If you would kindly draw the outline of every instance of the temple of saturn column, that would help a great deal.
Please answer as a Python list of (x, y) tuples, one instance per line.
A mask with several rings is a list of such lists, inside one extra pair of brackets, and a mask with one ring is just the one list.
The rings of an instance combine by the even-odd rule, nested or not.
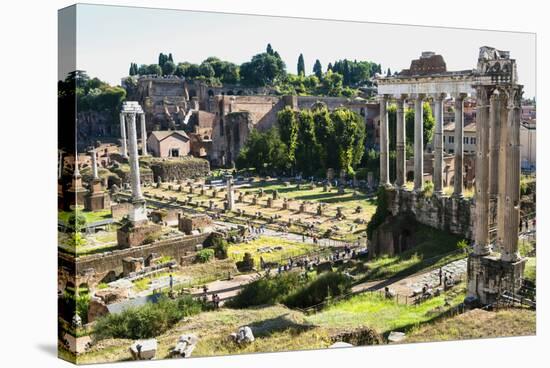
[[(431, 52), (424, 52), (420, 59), (412, 61), (411, 68), (391, 76), (377, 78), (380, 107), (380, 185), (395, 191), (396, 198), (411, 192), (405, 188), (406, 179), (405, 162), (405, 110), (408, 105), (414, 106), (414, 188), (411, 194), (415, 199), (421, 197), (424, 183), (423, 101), (432, 101), (434, 107), (435, 131), (433, 139), (434, 161), (432, 177), (436, 199), (453, 203), (452, 208), (458, 203), (468, 202), (472, 207), (474, 248), (468, 259), (468, 297), (487, 303), (494, 301), (503, 291), (515, 292), (521, 285), (525, 261), (518, 254), (520, 158), (519, 136), (522, 88), (517, 82), (516, 64), (507, 51), (502, 51), (489, 47), (480, 47), (477, 67), (471, 70), (447, 71), (442, 57)], [(476, 139), (475, 192), (473, 202), (463, 199), (463, 177), (464, 173), (463, 146), (464, 99), (469, 96), (476, 98)], [(448, 199), (443, 194), (443, 103), (446, 98), (453, 98), (455, 115), (454, 160), (455, 179), (452, 196)], [(388, 105), (391, 101), (397, 103), (396, 150), (396, 177), (394, 183), (390, 182), (388, 148), (389, 137), (388, 120)], [(496, 203), (497, 213), (496, 220), (497, 234), (496, 239), (489, 238), (490, 200)]]
[[(145, 201), (141, 191), (140, 174), (137, 137), (136, 124), (136, 115), (143, 115), (142, 107), (136, 101), (127, 101), (123, 103), (122, 110), (120, 114), (121, 118), (121, 123), (124, 132), (125, 125), (127, 125), (128, 135), (128, 151), (127, 153), (129, 158), (133, 208), (129, 213), (129, 219), (133, 224), (142, 223), (147, 221), (147, 215)], [(125, 148), (125, 144), (123, 144), (123, 155)], [(125, 138), (125, 132), (122, 137)]]

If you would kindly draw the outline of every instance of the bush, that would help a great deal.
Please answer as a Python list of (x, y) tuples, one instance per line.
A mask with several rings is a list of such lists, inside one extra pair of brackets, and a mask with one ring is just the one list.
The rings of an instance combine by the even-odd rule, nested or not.
[(272, 277), (268, 277), (260, 279), (248, 284), (232, 299), (226, 305), (233, 308), (246, 308), (252, 306), (271, 304), (275, 304), (281, 302), (285, 297), (298, 288), (300, 284), (298, 273), (286, 273)]
[(254, 260), (252, 256), (249, 252), (246, 252), (243, 257), (243, 261), (236, 262), (236, 266), (239, 271), (244, 272), (252, 270), (254, 267)]
[(228, 256), (228, 244), (226, 240), (220, 237), (214, 237), (211, 242), (212, 244), (212, 248), (215, 252), (215, 256), (219, 259), (226, 259)]
[(293, 308), (307, 308), (321, 303), (327, 299), (345, 294), (351, 290), (351, 280), (349, 277), (337, 272), (328, 272), (323, 274), (313, 281), (288, 296), (283, 302), (286, 306)]
[(389, 214), (388, 207), (388, 201), (387, 194), (386, 190), (382, 187), (380, 187), (377, 192), (377, 206), (375, 214), (371, 218), (367, 225), (367, 236), (369, 240), (372, 240), (372, 236), (375, 229), (383, 223)]
[(149, 303), (139, 307), (129, 308), (118, 314), (109, 314), (97, 320), (92, 333), (94, 337), (99, 340), (109, 338), (141, 339), (154, 337), (163, 333), (186, 316), (197, 314), (203, 310), (203, 305), (190, 296), (186, 296), (173, 300), (163, 296), (157, 303)]
[(204, 249), (199, 251), (198, 251), (196, 255), (196, 260), (201, 263), (206, 263), (213, 259), (215, 253), (213, 249)]
[(457, 249), (461, 250), (466, 253), (468, 250), (468, 244), (466, 240), (465, 239), (461, 239), (463, 240), (458, 241), (456, 245)]

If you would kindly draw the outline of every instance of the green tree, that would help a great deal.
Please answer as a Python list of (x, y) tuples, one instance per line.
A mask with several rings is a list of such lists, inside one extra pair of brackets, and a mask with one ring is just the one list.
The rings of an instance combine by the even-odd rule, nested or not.
[(258, 173), (262, 174), (275, 172), (282, 173), (289, 168), (287, 158), (287, 146), (281, 141), (277, 128), (273, 128), (264, 133), (259, 132), (255, 129), (251, 131), (244, 146), (239, 153), (236, 163), (239, 169), (254, 168)]
[(162, 73), (165, 75), (173, 75), (176, 70), (176, 66), (172, 61), (168, 60), (162, 66)]
[(266, 49), (266, 53), (270, 55), (273, 55), (274, 53), (273, 49), (270, 43), (268, 43)]
[[(435, 120), (429, 103), (424, 101), (423, 106), (423, 143), (425, 147), (432, 140), (434, 131), (435, 124)], [(414, 139), (414, 123), (415, 109), (407, 109), (405, 114), (406, 116), (406, 140), (413, 145)]]
[(250, 62), (246, 62), (241, 65), (240, 68), (241, 81), (247, 85), (256, 85), (261, 86), (272, 85), (283, 80), (286, 74), (286, 66), (285, 64), (277, 52), (267, 52), (253, 56)]
[(322, 71), (322, 66), (320, 61), (318, 60), (320, 59), (316, 59), (315, 63), (313, 67), (313, 72), (317, 77), (319, 80), (321, 79), (323, 74)]
[(287, 148), (287, 160), (292, 167), (294, 167), (296, 160), (296, 150), (298, 142), (298, 131), (299, 129), (295, 111), (291, 107), (287, 106), (277, 114), (277, 120), (278, 128), (280, 135), (282, 141), (286, 144)]
[(161, 67), (157, 64), (152, 64), (148, 66), (147, 67), (147, 73), (145, 74), (156, 75), (162, 75), (162, 71)]
[(329, 111), (325, 104), (321, 103), (313, 105), (313, 115), (316, 141), (319, 149), (319, 158), (321, 168), (325, 170), (331, 167), (336, 168), (338, 162), (337, 159), (337, 153), (335, 149), (334, 125), (331, 119)]
[(305, 76), (305, 64), (303, 56), (303, 54), (300, 54), (298, 59), (297, 66), (297, 74), (301, 76)]
[(317, 143), (315, 133), (315, 125), (312, 111), (305, 109), (299, 112), (298, 117), (298, 136), (296, 152), (296, 163), (297, 169), (301, 171), (305, 175), (309, 175), (314, 174), (319, 167)]
[(331, 96), (341, 96), (343, 88), (343, 78), (341, 74), (332, 72), (330, 69), (325, 75), (321, 82), (321, 92), (326, 95)]
[(215, 71), (213, 67), (210, 63), (206, 62), (202, 62), (199, 68), (199, 72), (201, 76), (203, 76), (207, 78), (211, 78), (215, 76)]
[(339, 165), (338, 169), (343, 170), (350, 175), (354, 174), (354, 168), (360, 161), (363, 154), (364, 129), (364, 125), (360, 117), (354, 112), (346, 108), (336, 108), (331, 114), (331, 119), (334, 123), (334, 130), (335, 134), (336, 148), (338, 155), (338, 161)]

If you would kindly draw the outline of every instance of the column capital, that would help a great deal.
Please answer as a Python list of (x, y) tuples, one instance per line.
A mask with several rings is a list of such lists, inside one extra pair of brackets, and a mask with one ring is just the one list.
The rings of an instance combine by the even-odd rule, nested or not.
[(381, 102), (387, 102), (390, 98), (391, 96), (388, 94), (379, 94), (378, 96), (378, 100)]
[(441, 101), (445, 99), (447, 95), (447, 93), (437, 93), (430, 96), (437, 101)]
[(396, 100), (400, 101), (404, 101), (408, 99), (409, 98), (409, 94), (398, 94), (395, 96)]

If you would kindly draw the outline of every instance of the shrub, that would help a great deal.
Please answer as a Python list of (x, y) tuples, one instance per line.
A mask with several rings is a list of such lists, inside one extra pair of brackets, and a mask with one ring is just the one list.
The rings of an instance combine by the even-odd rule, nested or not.
[(461, 239), (463, 240), (458, 241), (456, 245), (457, 249), (461, 250), (465, 252), (469, 251), (468, 250), (468, 244), (466, 240), (465, 239)]
[(367, 225), (367, 237), (371, 241), (374, 230), (384, 222), (386, 218), (389, 214), (388, 207), (388, 200), (386, 190), (382, 187), (380, 187), (377, 192), (377, 206), (375, 214), (371, 218)]
[(243, 257), (243, 261), (236, 262), (236, 266), (239, 271), (243, 272), (252, 270), (254, 267), (254, 260), (252, 256), (249, 252), (246, 252)]
[(109, 314), (97, 320), (92, 333), (94, 337), (99, 340), (107, 338), (115, 338), (138, 339), (150, 338), (162, 334), (175, 324), (185, 317), (200, 313), (203, 309), (203, 305), (190, 296), (186, 296), (173, 300), (163, 296), (157, 303), (149, 303), (139, 307), (129, 308), (118, 314)]
[(203, 249), (199, 251), (198, 251), (196, 255), (196, 260), (201, 263), (206, 263), (210, 261), (214, 256), (214, 250), (212, 249)]
[(211, 242), (212, 244), (212, 248), (215, 252), (215, 256), (219, 259), (226, 259), (228, 256), (228, 244), (226, 240), (220, 237), (214, 237)]
[(300, 284), (298, 273), (285, 273), (272, 277), (266, 277), (252, 282), (243, 287), (239, 293), (231, 300), (226, 305), (233, 308), (246, 308), (252, 306), (271, 304), (275, 304), (282, 301), (285, 297), (298, 288)]
[(314, 280), (288, 296), (283, 302), (286, 306), (293, 308), (307, 308), (321, 303), (327, 299), (330, 298), (342, 295), (350, 291), (351, 287), (351, 281), (349, 277), (337, 272), (328, 272), (323, 274)]
[(425, 182), (423, 190), (423, 195), (426, 197), (430, 197), (433, 195), (434, 187), (434, 183), (430, 180), (429, 180)]

